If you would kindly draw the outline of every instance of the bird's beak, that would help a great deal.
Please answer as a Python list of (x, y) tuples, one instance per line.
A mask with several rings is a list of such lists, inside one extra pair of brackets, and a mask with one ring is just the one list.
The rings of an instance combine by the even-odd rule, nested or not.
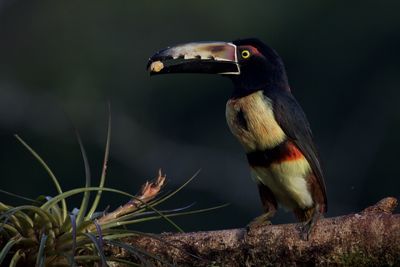
[(169, 73), (200, 73), (223, 74), (229, 74), (236, 75), (240, 74), (240, 70), (237, 58), (237, 47), (233, 43), (221, 42), (196, 42), (192, 43), (188, 43), (166, 48), (155, 53), (148, 61), (147, 68), (151, 75)]

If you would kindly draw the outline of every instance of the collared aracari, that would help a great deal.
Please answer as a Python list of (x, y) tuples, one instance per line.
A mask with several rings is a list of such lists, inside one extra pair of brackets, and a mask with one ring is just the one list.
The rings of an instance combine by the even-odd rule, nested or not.
[(220, 74), (229, 78), (233, 81), (234, 87), (233, 93), (226, 106), (226, 117), (230, 130), (242, 145), (246, 153), (252, 175), (258, 186), (259, 192), (265, 213), (254, 221), (257, 225), (267, 221), (277, 211), (277, 203), (288, 209), (292, 210), (299, 220), (305, 222), (307, 236), (319, 214), (327, 212), (327, 199), (322, 170), (308, 121), (301, 107), (291, 93), (283, 61), (277, 53), (258, 39), (251, 38), (238, 40), (231, 42), (198, 42), (183, 44), (161, 50), (150, 58), (147, 67), (150, 74), (179, 73), (205, 73)]

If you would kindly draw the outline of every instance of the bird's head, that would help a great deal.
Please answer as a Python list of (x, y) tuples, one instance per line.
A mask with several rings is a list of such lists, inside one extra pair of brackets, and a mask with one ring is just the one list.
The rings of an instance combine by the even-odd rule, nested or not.
[(278, 89), (289, 90), (285, 69), (282, 61), (279, 55), (272, 49), (259, 40), (254, 38), (248, 39), (241, 39), (230, 42), (198, 42), (188, 43), (166, 48), (155, 53), (149, 60), (147, 67), (150, 74), (183, 73), (204, 73), (219, 74), (231, 78), (235, 85), (235, 94), (240, 95), (245, 95), (256, 91), (273, 87)]

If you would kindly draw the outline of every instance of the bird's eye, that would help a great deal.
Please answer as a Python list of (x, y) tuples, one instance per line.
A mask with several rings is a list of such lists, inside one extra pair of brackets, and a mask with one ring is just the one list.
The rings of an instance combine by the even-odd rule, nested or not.
[(243, 50), (241, 53), (242, 58), (246, 59), (250, 57), (250, 55), (251, 55), (249, 50)]

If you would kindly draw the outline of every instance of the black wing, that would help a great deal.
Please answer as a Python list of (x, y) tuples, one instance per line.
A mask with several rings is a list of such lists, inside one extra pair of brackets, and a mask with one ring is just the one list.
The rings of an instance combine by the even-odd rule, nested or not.
[(327, 208), (327, 203), (326, 190), (323, 175), (316, 148), (313, 141), (312, 134), (308, 121), (301, 107), (291, 93), (287, 91), (272, 92), (264, 92), (266, 96), (270, 98), (273, 102), (273, 106), (275, 119), (290, 140), (294, 142), (298, 148), (303, 154), (309, 163), (323, 193), (325, 208)]

